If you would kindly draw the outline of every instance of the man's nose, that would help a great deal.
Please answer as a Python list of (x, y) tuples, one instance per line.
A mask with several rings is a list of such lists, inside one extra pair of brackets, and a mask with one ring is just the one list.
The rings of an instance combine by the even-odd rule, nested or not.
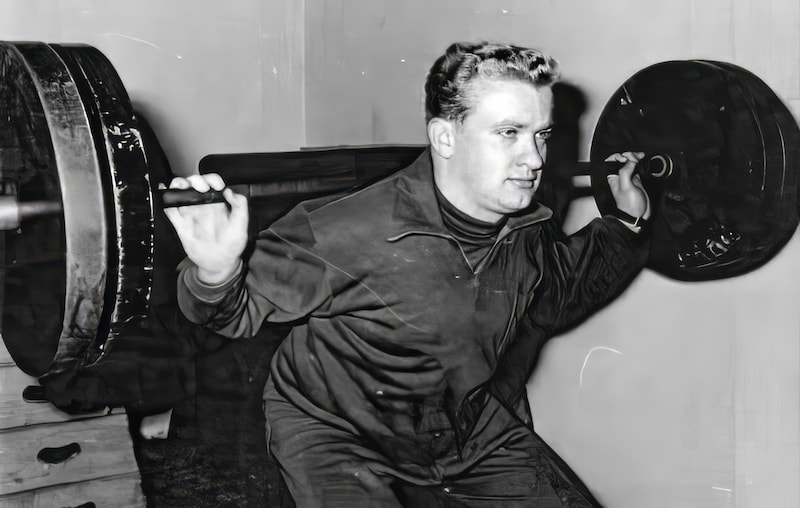
[(518, 157), (518, 164), (526, 166), (529, 169), (533, 171), (539, 170), (544, 165), (544, 153), (537, 144), (535, 139), (533, 136), (521, 147), (521, 151)]

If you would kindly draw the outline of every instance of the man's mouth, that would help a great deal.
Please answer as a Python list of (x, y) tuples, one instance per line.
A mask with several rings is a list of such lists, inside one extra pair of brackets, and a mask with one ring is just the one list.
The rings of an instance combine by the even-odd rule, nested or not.
[(535, 178), (529, 179), (520, 179), (510, 178), (509, 181), (514, 185), (520, 188), (525, 189), (529, 189), (533, 188), (536, 180)]

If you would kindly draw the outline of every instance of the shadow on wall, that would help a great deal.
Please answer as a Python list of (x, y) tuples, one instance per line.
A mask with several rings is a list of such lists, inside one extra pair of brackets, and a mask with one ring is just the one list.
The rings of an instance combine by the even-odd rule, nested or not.
[(577, 173), (579, 151), (582, 141), (580, 137), (580, 122), (587, 106), (585, 94), (574, 85), (561, 81), (553, 86), (554, 101), (553, 120), (553, 133), (548, 142), (547, 162), (544, 170), (542, 183), (538, 192), (539, 200), (554, 211), (554, 216), (562, 226), (571, 200), (591, 195), (591, 189), (573, 186), (572, 178)]

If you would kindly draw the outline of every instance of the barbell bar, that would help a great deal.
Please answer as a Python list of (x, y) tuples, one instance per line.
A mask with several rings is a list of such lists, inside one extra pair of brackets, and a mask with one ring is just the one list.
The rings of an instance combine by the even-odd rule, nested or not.
[[(24, 220), (64, 212), (61, 203), (56, 201), (38, 201), (18, 202), (15, 196), (0, 195), (0, 230), (4, 231), (13, 230), (19, 228)], [(191, 189), (158, 189), (158, 193), (161, 197), (161, 205), (165, 208), (218, 203), (226, 202), (222, 191), (212, 190), (201, 192)], [(658, 179), (668, 178), (672, 174), (674, 167), (673, 162), (669, 155), (655, 154), (646, 157), (644, 162), (640, 164), (636, 172), (645, 178)], [(588, 172), (597, 164), (585, 162), (577, 164), (584, 172)], [(618, 167), (618, 162), (601, 163), (603, 167), (607, 167), (612, 170)]]
[[(159, 190), (163, 208), (218, 203), (224, 203), (225, 201), (222, 191), (212, 190), (205, 192), (199, 192), (192, 189), (165, 189)], [(667, 178), (672, 174), (674, 165), (670, 155), (654, 154), (645, 157), (643, 162), (637, 167), (636, 171), (643, 179), (658, 180)], [(577, 164), (578, 171), (588, 174), (592, 172), (593, 168), (604, 168), (598, 171), (616, 171), (621, 165), (616, 162), (582, 162)], [(265, 198), (269, 196), (269, 192), (258, 192), (259, 183), (251, 183), (247, 185), (237, 185), (231, 186), (234, 190), (238, 190), (252, 198)]]

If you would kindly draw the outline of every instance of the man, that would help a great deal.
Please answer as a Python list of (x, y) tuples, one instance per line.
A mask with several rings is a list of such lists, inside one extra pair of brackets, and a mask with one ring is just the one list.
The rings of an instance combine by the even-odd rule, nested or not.
[[(560, 328), (573, 323), (618, 292), (641, 267), (647, 254), (639, 220), (648, 214), (648, 199), (633, 171), (641, 153), (614, 154), (613, 159), (625, 164), (608, 180), (623, 218), (598, 219), (572, 237), (563, 239), (550, 220), (551, 212), (532, 199), (540, 182), (551, 127), (552, 84), (557, 78), (556, 62), (540, 52), (507, 44), (454, 44), (432, 66), (426, 82), (427, 135), (431, 146), (411, 166), (356, 193), (304, 202), (257, 237), (255, 251), (245, 264), (240, 258), (247, 242), (247, 206), (244, 198), (225, 189), (227, 204), (179, 208), (168, 212), (189, 256), (179, 275), (179, 303), (186, 316), (231, 337), (253, 336), (263, 321), (295, 323), (293, 330), (277, 351), (264, 395), (269, 444), (298, 506), (591, 506), (597, 503), (580, 481), (533, 431), (523, 387), (542, 341)], [(224, 189), (224, 182), (214, 174), (173, 180), (172, 188)]]

